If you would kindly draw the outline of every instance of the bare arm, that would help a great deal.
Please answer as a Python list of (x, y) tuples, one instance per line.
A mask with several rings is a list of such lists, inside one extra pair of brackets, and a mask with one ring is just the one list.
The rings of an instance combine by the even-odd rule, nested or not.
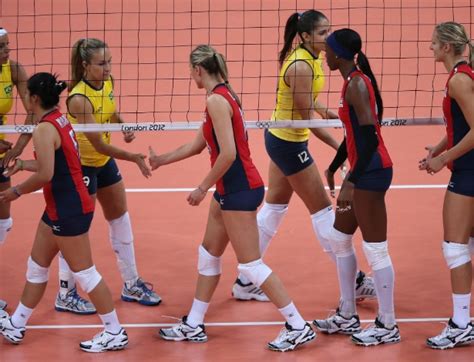
[[(145, 160), (146, 156), (140, 153), (132, 153), (112, 145), (104, 143), (103, 141), (101, 132), (87, 132), (85, 135), (96, 151), (107, 156), (136, 163), (145, 177), (151, 176), (151, 172), (146, 165)], [(69, 99), (67, 104), (69, 113), (75, 117), (80, 124), (96, 124), (95, 120), (93, 116), (93, 109), (91, 104), (86, 97), (76, 95)]]

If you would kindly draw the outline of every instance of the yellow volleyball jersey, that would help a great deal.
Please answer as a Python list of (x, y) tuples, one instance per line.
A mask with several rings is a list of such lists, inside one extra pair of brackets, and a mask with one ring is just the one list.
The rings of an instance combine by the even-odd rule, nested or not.
[[(322, 61), (321, 57), (316, 58), (312, 53), (300, 45), (288, 56), (280, 70), (277, 92), (277, 103), (272, 115), (272, 120), (302, 120), (301, 114), (294, 110), (293, 99), (293, 94), (291, 89), (284, 79), (288, 68), (297, 61), (305, 61), (311, 68), (313, 72), (312, 90), (313, 100), (315, 102), (324, 85), (324, 74), (322, 68)], [(288, 128), (276, 129), (269, 129), (272, 134), (281, 139), (293, 142), (302, 142), (309, 139), (310, 130), (307, 128)]]
[[(93, 115), (97, 124), (109, 124), (116, 110), (116, 107), (113, 92), (113, 82), (111, 78), (103, 83), (102, 89), (96, 89), (90, 85), (87, 81), (81, 80), (72, 90), (69, 95), (68, 100), (73, 96), (78, 95), (86, 96), (93, 108)], [(110, 157), (97, 152), (84, 133), (76, 133), (79, 148), (82, 166), (100, 167), (106, 164)], [(110, 144), (111, 138), (110, 132), (102, 132), (102, 139), (105, 144)], [(78, 123), (76, 118), (68, 112), (67, 117), (73, 125)]]
[[(10, 61), (4, 64), (1, 64), (0, 83), (0, 124), (5, 124), (7, 119), (7, 113), (9, 113), (12, 107), (13, 103), (13, 84), (11, 72), (11, 68)], [(0, 139), (5, 139), (5, 135), (0, 133)], [(2, 154), (0, 157), (4, 156)]]

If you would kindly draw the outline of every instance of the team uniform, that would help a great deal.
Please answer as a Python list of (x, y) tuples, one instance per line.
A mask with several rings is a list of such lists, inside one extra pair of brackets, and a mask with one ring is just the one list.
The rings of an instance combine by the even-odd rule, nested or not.
[[(12, 107), (13, 103), (13, 84), (11, 70), (11, 65), (9, 60), (5, 64), (1, 64), (0, 81), (0, 125), (6, 124), (7, 119), (7, 115), (10, 111)], [(7, 182), (11, 179), (3, 175), (4, 168), (0, 166), (0, 183)], [(0, 134), (0, 140), (5, 140), (5, 134)], [(0, 161), (4, 156), (4, 154), (0, 154)]]
[(59, 133), (61, 141), (61, 147), (55, 151), (54, 176), (44, 187), (44, 196), (46, 203), (46, 209), (41, 219), (52, 228), (53, 234), (61, 236), (76, 236), (86, 233), (89, 229), (92, 220), (94, 209), (94, 204), (83, 181), (83, 178), (75, 134), (69, 121), (58, 110), (54, 110), (43, 117), (40, 123), (49, 123), (53, 125)]
[[(90, 194), (95, 194), (97, 189), (109, 186), (121, 181), (121, 175), (114, 159), (110, 157), (97, 152), (84, 133), (77, 133), (77, 139), (79, 146), (81, 159), (81, 163), (83, 167), (84, 179)], [(85, 80), (81, 80), (71, 91), (68, 98), (79, 95), (87, 98), (93, 108), (93, 115), (97, 124), (108, 124), (115, 113), (116, 107), (113, 91), (113, 82), (111, 78), (104, 82), (102, 88), (96, 89)], [(110, 132), (102, 132), (102, 139), (105, 144), (110, 144), (111, 140)], [(79, 123), (74, 115), (68, 113), (68, 118), (73, 125)]]
[(349, 105), (345, 98), (345, 94), (350, 81), (355, 77), (360, 77), (365, 83), (369, 92), (370, 107), (374, 116), (374, 120), (378, 141), (378, 147), (364, 173), (355, 184), (355, 188), (364, 190), (375, 191), (386, 191), (390, 186), (393, 174), (392, 166), (393, 164), (382, 139), (380, 126), (377, 116), (377, 109), (374, 90), (370, 80), (367, 76), (358, 70), (354, 70), (347, 78), (344, 83), (342, 90), (338, 113), (344, 127), (346, 139), (347, 154), (351, 167), (351, 172), (357, 163), (359, 150), (364, 147), (364, 140), (361, 134), (359, 122), (353, 107)]
[[(308, 149), (308, 142), (310, 131), (308, 128), (282, 128), (278, 129), (274, 128), (265, 132), (265, 143), (267, 152), (272, 160), (286, 176), (289, 176), (303, 170), (314, 162)], [(272, 120), (276, 121), (281, 120), (301, 120), (303, 116), (295, 110), (293, 99), (293, 93), (289, 85), (286, 83), (285, 78), (288, 68), (296, 62), (302, 61), (309, 65), (313, 72), (312, 89), (312, 96), (314, 103), (324, 84), (325, 77), (322, 68), (322, 59), (315, 56), (302, 45), (299, 45), (286, 59), (280, 71), (277, 92), (277, 103), (274, 111), (272, 115)]]
[[(232, 126), (236, 151), (236, 158), (223, 177), (217, 181), (214, 197), (219, 204), (222, 210), (255, 211), (262, 202), (264, 195), (264, 184), (258, 172), (251, 159), (248, 144), (248, 136), (245, 127), (240, 107), (229, 91), (225, 84), (218, 84), (212, 91), (213, 94), (218, 94), (226, 99), (231, 106), (233, 111), (232, 122)], [(219, 154), (220, 148), (214, 131), (212, 119), (206, 109), (205, 113), (206, 117), (203, 127), (203, 134), (207, 144), (210, 154), (211, 166), (214, 165)]]
[[(443, 113), (445, 119), (448, 143), (446, 148), (450, 149), (460, 142), (470, 130), (470, 126), (466, 121), (461, 109), (455, 99), (449, 97), (449, 82), (454, 75), (458, 73), (462, 73), (467, 75), (474, 80), (474, 70), (465, 62), (461, 62), (456, 65), (450, 73), (446, 84), (445, 95), (443, 101)], [(448, 190), (455, 193), (467, 196), (474, 197), (474, 148), (452, 162), (448, 163), (448, 167), (452, 173), (450, 181), (448, 185)]]

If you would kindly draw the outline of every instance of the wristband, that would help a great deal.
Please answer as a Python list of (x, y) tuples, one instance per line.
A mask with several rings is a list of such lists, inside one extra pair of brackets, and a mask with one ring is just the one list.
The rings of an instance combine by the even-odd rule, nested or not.
[(18, 158), (17, 157), (16, 161), (19, 165), (19, 170), (22, 171), (24, 170), (24, 161)]
[(18, 189), (17, 186), (13, 186), (12, 189), (13, 193), (18, 197), (22, 196), (21, 195), (21, 194)]

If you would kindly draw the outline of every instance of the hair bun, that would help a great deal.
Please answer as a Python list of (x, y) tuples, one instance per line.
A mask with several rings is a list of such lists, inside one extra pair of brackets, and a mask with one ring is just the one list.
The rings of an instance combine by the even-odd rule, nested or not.
[(59, 95), (65, 88), (66, 90), (67, 85), (65, 81), (59, 81), (55, 83), (54, 88), (55, 92)]

